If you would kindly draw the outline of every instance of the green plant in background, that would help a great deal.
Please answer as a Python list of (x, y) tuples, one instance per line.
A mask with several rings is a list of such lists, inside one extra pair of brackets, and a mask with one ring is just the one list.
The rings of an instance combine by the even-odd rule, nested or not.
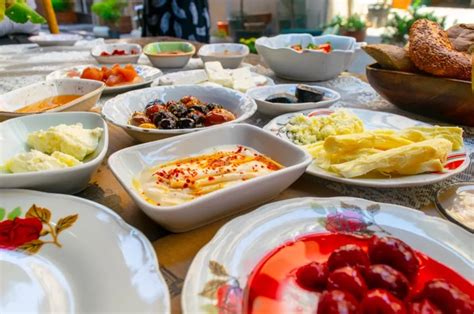
[(247, 45), (249, 48), (250, 53), (257, 53), (257, 51), (255, 47), (256, 38), (254, 37), (250, 37), (252, 38), (240, 38), (239, 42), (242, 44)]
[(342, 30), (354, 32), (357, 31), (361, 31), (365, 29), (366, 27), (366, 22), (365, 20), (361, 18), (361, 16), (357, 14), (353, 14), (347, 18), (345, 18), (339, 15), (337, 15), (333, 18), (329, 24), (324, 27), (325, 29), (329, 28), (333, 28), (333, 33), (337, 33)]
[(71, 8), (72, 2), (69, 0), (52, 0), (51, 2), (54, 10), (58, 12), (62, 12), (67, 11)]
[(126, 7), (127, 3), (126, 1), (118, 0), (103, 0), (103, 1), (92, 4), (92, 12), (96, 14), (100, 18), (104, 21), (108, 23), (115, 24), (119, 21), (122, 15), (122, 10)]
[(41, 24), (46, 23), (45, 19), (30, 7), (28, 5), (25, 0), (0, 0), (0, 21), (7, 17), (14, 22), (23, 24), (29, 21), (35, 24)]
[(439, 24), (444, 28), (445, 27), (446, 17), (439, 17), (435, 16), (434, 12), (428, 12), (422, 13), (419, 11), (422, 6), (422, 0), (414, 0), (412, 4), (408, 10), (407, 14), (401, 14), (397, 12), (392, 12), (389, 20), (386, 26), (387, 30), (382, 36), (382, 43), (389, 43), (403, 45), (407, 42), (408, 36), (409, 31), (414, 22), (419, 19), (427, 19), (435, 22)]

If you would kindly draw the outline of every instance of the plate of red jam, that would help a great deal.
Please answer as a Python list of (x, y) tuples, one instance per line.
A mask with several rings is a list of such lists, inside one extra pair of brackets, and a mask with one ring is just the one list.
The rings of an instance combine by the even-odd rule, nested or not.
[(356, 198), (338, 197), (334, 198), (299, 198), (268, 204), (250, 213), (234, 219), (221, 228), (214, 238), (197, 254), (188, 272), (182, 292), (182, 307), (184, 313), (305, 313), (328, 314), (339, 313), (372, 314), (423, 314), (474, 313), (474, 264), (472, 260), (472, 235), (448, 221), (426, 215), (419, 211), (397, 205), (373, 202)]
[(350, 313), (474, 313), (474, 291), (472, 283), (448, 267), (420, 252), (413, 249), (404, 242), (394, 237), (386, 236), (361, 237), (342, 233), (317, 233), (303, 236), (294, 241), (283, 244), (267, 255), (255, 268), (248, 281), (243, 300), (245, 313), (306, 313), (309, 309), (313, 313), (323, 314)]

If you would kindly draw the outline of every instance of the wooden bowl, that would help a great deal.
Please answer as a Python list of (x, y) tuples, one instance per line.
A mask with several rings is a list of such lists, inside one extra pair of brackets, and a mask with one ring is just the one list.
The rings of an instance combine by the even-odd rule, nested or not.
[(383, 97), (395, 105), (404, 110), (439, 119), (443, 121), (470, 126), (474, 126), (474, 93), (471, 88), (471, 82), (462, 80), (443, 78), (421, 74), (381, 69), (380, 65), (376, 63), (366, 67), (366, 74), (370, 85)]

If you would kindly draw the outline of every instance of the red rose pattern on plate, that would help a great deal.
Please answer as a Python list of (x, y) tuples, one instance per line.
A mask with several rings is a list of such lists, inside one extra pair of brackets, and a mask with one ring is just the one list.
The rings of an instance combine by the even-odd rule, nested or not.
[[(407, 246), (410, 251), (406, 252), (407, 260), (417, 264), (408, 268), (404, 265), (386, 265), (374, 252), (377, 243), (390, 247), (396, 242), (396, 246), (405, 248), (403, 242), (389, 237), (368, 237), (339, 233), (321, 233), (306, 235), (284, 244), (273, 250), (260, 261), (249, 276), (243, 300), (244, 313), (304, 313), (308, 312), (330, 314), (339, 312), (330, 309), (337, 309), (338, 302), (350, 313), (366, 314), (371, 313), (444, 313), (472, 314), (474, 309), (474, 287), (472, 283), (451, 269), (420, 252), (414, 250)], [(326, 287), (322, 288), (321, 281), (312, 283), (310, 279), (297, 278), (304, 272), (305, 266), (311, 263), (315, 269), (324, 269), (321, 265), (325, 265), (333, 252), (342, 246), (359, 246), (369, 256), (371, 265), (366, 268), (357, 264), (350, 266), (343, 265), (335, 270), (329, 272)], [(452, 311), (447, 312), (444, 304), (450, 304)], [(413, 252), (416, 262), (411, 261), (410, 252)], [(364, 260), (357, 251), (359, 260)], [(413, 274), (414, 267), (418, 271)], [(357, 311), (353, 310), (356, 303)], [(305, 273), (311, 275), (311, 270)], [(330, 291), (340, 291), (329, 294)], [(350, 251), (356, 251), (353, 247)], [(299, 283), (305, 282), (304, 286)]]
[(6, 216), (6, 210), (0, 207), (0, 250), (15, 250), (30, 254), (36, 254), (46, 244), (52, 244), (60, 248), (62, 245), (59, 241), (58, 237), (60, 233), (74, 225), (78, 218), (78, 214), (71, 215), (61, 218), (55, 223), (51, 222), (52, 212), (47, 208), (38, 206), (33, 204), (26, 213), (24, 218), (20, 217), (21, 213), (21, 208), (17, 207), (12, 210)]

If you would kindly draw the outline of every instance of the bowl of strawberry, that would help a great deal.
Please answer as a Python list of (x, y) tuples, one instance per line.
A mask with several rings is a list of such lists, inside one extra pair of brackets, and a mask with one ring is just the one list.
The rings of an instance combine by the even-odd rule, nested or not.
[(133, 63), (137, 63), (138, 60), (142, 52), (141, 46), (137, 44), (118, 43), (114, 44), (110, 44), (98, 45), (91, 49), (91, 54), (99, 63), (104, 64), (118, 64)]
[(400, 239), (388, 236), (363, 237), (344, 234), (331, 233), (308, 235), (284, 244), (267, 255), (257, 266), (250, 276), (247, 285), (243, 305), (246, 313), (259, 313), (264, 312), (279, 313), (360, 314), (474, 314), (474, 287), (472, 283), (447, 266), (412, 248)]

